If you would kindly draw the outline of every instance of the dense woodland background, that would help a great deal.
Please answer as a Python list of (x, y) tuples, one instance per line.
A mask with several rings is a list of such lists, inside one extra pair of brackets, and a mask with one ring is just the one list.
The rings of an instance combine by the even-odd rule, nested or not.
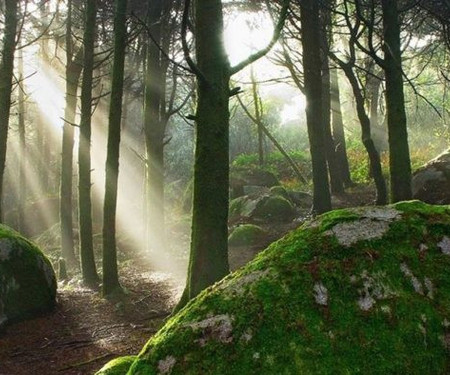
[(229, 272), (228, 235), (240, 221), (228, 223), (229, 201), (240, 194), (245, 174), (270, 171), (287, 191), (312, 194), (309, 208), (296, 216), (319, 214), (341, 206), (348, 196), (364, 197), (347, 200), (347, 204), (382, 204), (412, 199), (411, 175), (416, 169), (448, 148), (450, 133), (450, 2), (446, 0), (399, 1), (347, 0), (237, 1), (201, 0), (115, 0), (1, 0), (0, 117), (0, 214), (3, 222), (27, 236), (36, 238), (56, 265), (67, 269), (70, 277), (94, 288), (101, 284), (104, 296), (121, 292), (117, 262), (145, 257), (153, 269), (169, 271), (188, 281), (177, 308)]

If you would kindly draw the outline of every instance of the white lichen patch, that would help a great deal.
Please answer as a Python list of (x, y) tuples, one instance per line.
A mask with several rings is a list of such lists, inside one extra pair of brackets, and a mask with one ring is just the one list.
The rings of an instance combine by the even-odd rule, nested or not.
[(427, 277), (424, 278), (424, 283), (426, 290), (426, 296), (431, 299), (435, 298), (434, 297), (434, 286), (431, 280)]
[(366, 269), (361, 273), (360, 278), (362, 281), (362, 287), (358, 289), (359, 297), (357, 303), (361, 310), (366, 311), (370, 310), (374, 306), (378, 300), (383, 300), (387, 299), (396, 295), (395, 291), (392, 289), (386, 281), (387, 279), (385, 272), (376, 272), (370, 275)]
[(369, 218), (362, 218), (364, 219), (349, 222), (345, 222), (337, 224), (331, 229), (325, 232), (324, 235), (334, 235), (341, 246), (349, 246), (354, 244), (361, 240), (365, 240), (381, 238), (389, 229), (390, 221), (382, 221)]
[(261, 279), (266, 277), (270, 274), (271, 270), (270, 269), (266, 269), (262, 271), (258, 270), (245, 275), (240, 277), (236, 279), (226, 280), (225, 282), (218, 285), (218, 290), (222, 290), (226, 292), (223, 296), (230, 297), (234, 297), (240, 295), (245, 292), (245, 287), (250, 284), (254, 283)]
[(247, 343), (253, 338), (253, 334), (251, 329), (247, 329), (243, 334), (240, 339), (241, 340), (246, 343)]
[(10, 238), (1, 238), (0, 241), (0, 261), (5, 261), (9, 259), (13, 250), (13, 244)]
[(232, 342), (233, 340), (232, 332), (233, 330), (232, 322), (234, 321), (234, 317), (230, 317), (227, 313), (222, 315), (219, 315), (208, 318), (201, 321), (187, 324), (191, 328), (195, 331), (201, 331), (202, 337), (195, 341), (202, 346), (206, 345), (207, 342), (212, 339), (226, 344)]
[(446, 236), (443, 237), (443, 238), (437, 245), (441, 250), (443, 254), (448, 255), (450, 255), (450, 238)]
[(382, 221), (388, 221), (390, 222), (399, 219), (401, 216), (401, 212), (395, 209), (388, 207), (368, 207), (370, 208), (355, 209), (355, 212), (360, 214), (362, 218), (367, 218)]
[(176, 363), (176, 359), (172, 356), (167, 356), (165, 359), (161, 360), (158, 362), (158, 366), (159, 374), (163, 375), (164, 374), (169, 374), (172, 370), (174, 366)]
[(314, 290), (314, 294), (315, 302), (320, 305), (325, 306), (329, 305), (328, 304), (328, 291), (326, 287), (320, 282), (319, 283), (315, 283), (313, 290)]
[(20, 285), (19, 285), (14, 277), (10, 277), (12, 278), (8, 279), (5, 286), (7, 294), (9, 292), (13, 292), (19, 289), (20, 287)]
[(361, 310), (366, 311), (370, 310), (375, 304), (376, 303), (375, 299), (373, 299), (371, 295), (367, 294), (359, 298), (357, 303)]
[(445, 318), (442, 323), (443, 327), (445, 328), (449, 328), (450, 326), (450, 321), (446, 318)]
[(413, 274), (406, 263), (401, 263), (400, 268), (402, 272), (410, 281), (413, 287), (417, 294), (424, 295), (424, 289), (422, 284), (418, 278)]
[(253, 355), (253, 359), (257, 360), (260, 359), (260, 353), (259, 352), (255, 352)]

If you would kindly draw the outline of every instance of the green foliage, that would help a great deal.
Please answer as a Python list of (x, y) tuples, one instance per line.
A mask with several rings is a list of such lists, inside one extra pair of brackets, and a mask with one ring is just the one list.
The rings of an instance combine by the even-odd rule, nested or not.
[[(280, 152), (276, 151), (270, 153), (265, 156), (265, 163), (264, 168), (273, 173), (281, 180), (290, 179), (294, 178), (295, 174), (292, 170), (292, 168)], [(296, 162), (300, 169), (305, 175), (309, 175), (311, 173), (310, 156), (307, 151), (296, 150), (288, 153), (291, 158)], [(232, 164), (233, 166), (251, 168), (259, 167), (257, 154), (241, 154), (235, 158)]]

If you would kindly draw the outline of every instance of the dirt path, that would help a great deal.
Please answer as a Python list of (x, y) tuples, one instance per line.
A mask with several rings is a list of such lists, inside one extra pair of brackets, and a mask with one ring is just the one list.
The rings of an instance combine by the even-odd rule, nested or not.
[(91, 290), (73, 286), (66, 286), (59, 289), (57, 307), (53, 313), (40, 318), (10, 326), (0, 336), (0, 375), (13, 375), (32, 374), (41, 375), (64, 374), (92, 374), (110, 359), (122, 355), (137, 354), (151, 335), (157, 331), (169, 313), (180, 292), (179, 287), (167, 274), (144, 272), (133, 267), (129, 267), (120, 274), (123, 285), (129, 292), (122, 300), (109, 301), (101, 298), (99, 293)]

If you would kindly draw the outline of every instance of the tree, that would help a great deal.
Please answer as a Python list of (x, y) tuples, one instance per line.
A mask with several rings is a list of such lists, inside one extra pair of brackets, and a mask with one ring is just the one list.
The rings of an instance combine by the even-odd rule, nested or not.
[(193, 30), (195, 39), (196, 63), (191, 59), (186, 38), (189, 11), (191, 1), (186, 0), (182, 25), (182, 42), (186, 60), (197, 79), (197, 107), (195, 115), (196, 131), (196, 140), (194, 174), (193, 211), (191, 234), (191, 245), (187, 281), (183, 295), (176, 309), (180, 308), (204, 289), (229, 273), (227, 240), (228, 234), (229, 158), (229, 115), (230, 77), (267, 53), (275, 43), (281, 31), (288, 9), (289, 1), (284, 1), (280, 19), (276, 26), (272, 40), (267, 47), (250, 56), (245, 60), (233, 67), (230, 66), (223, 44), (223, 17), (222, 0), (196, 0), (194, 7), (194, 26)]
[(346, 76), (350, 84), (355, 99), (357, 114), (361, 127), (361, 134), (362, 142), (368, 154), (371, 171), (371, 175), (373, 176), (376, 188), (376, 204), (382, 205), (387, 203), (388, 199), (386, 184), (382, 171), (380, 157), (371, 136), (371, 126), (370, 119), (367, 114), (365, 108), (365, 102), (362, 88), (361, 88), (355, 71), (356, 61), (356, 46), (358, 43), (358, 35), (360, 35), (360, 23), (357, 22), (353, 25), (350, 19), (347, 6), (344, 15), (345, 22), (349, 32), (348, 41), (348, 50), (347, 52), (348, 60), (344, 61), (336, 56), (334, 52), (330, 51), (329, 55), (342, 70)]
[(80, 135), (78, 156), (79, 170), (79, 209), (80, 249), (81, 265), (83, 277), (83, 281), (88, 285), (94, 286), (98, 281), (98, 277), (95, 263), (93, 245), (92, 213), (91, 190), (91, 134), (92, 100), (93, 72), (94, 64), (94, 52), (96, 29), (96, 17), (97, 9), (96, 0), (86, 0), (85, 19), (85, 29), (83, 39), (84, 48), (83, 69), (83, 77), (81, 93), (81, 106)]
[(18, 21), (17, 11), (18, 11), (18, 0), (5, 0), (5, 16), (3, 38), (3, 45), (2, 56), (0, 66), (0, 151), (0, 221), (3, 220), (3, 206), (2, 202), (3, 194), (3, 182), (6, 163), (6, 157), (8, 130), (9, 125), (11, 102), (11, 96), (13, 80), (14, 61), (14, 57), (16, 46), (16, 40)]
[(319, 4), (314, 0), (305, 0), (301, 2), (301, 14), (303, 57), (304, 83), (304, 90), (307, 101), (306, 114), (313, 173), (313, 212), (322, 213), (331, 210), (331, 201), (327, 169), (325, 134), (325, 126), (323, 116), (322, 76), (321, 71), (322, 63), (320, 43), (320, 29)]
[(336, 156), (339, 167), (341, 179), (345, 187), (348, 187), (354, 184), (351, 178), (346, 145), (344, 126), (341, 109), (340, 88), (337, 68), (335, 68), (330, 71), (331, 108), (332, 116), (332, 124), (333, 134), (336, 150)]
[(383, 41), (384, 61), (382, 65), (385, 75), (386, 87), (385, 98), (386, 96), (387, 119), (389, 142), (390, 160), (389, 158), (391, 187), (391, 201), (395, 202), (403, 200), (408, 200), (412, 198), (411, 177), (411, 167), (407, 131), (407, 126), (403, 85), (403, 75), (401, 49), (399, 16), (397, 5), (397, 0), (381, 0), (383, 19)]
[(146, 209), (147, 219), (146, 226), (147, 246), (153, 250), (164, 251), (165, 247), (164, 184), (164, 139), (167, 122), (165, 118), (165, 103), (167, 64), (165, 64), (161, 49), (167, 45), (168, 36), (165, 32), (165, 21), (167, 21), (167, 6), (171, 1), (149, 1), (147, 25), (152, 40), (148, 37), (145, 71), (144, 110), (144, 124), (146, 151)]
[(121, 127), (123, 90), (125, 53), (127, 40), (126, 16), (127, 4), (127, 0), (115, 0), (114, 31), (114, 58), (112, 74), (111, 97), (110, 102), (106, 167), (104, 208), (103, 221), (103, 294), (108, 295), (121, 289), (118, 276), (117, 263), (116, 236), (116, 222), (117, 190), (119, 170), (120, 137)]
[(340, 194), (344, 193), (344, 187), (338, 163), (334, 138), (332, 133), (331, 114), (331, 81), (329, 57), (330, 44), (332, 39), (331, 34), (332, 30), (331, 1), (327, 0), (319, 13), (320, 29), (320, 33), (322, 69), (322, 108), (326, 153), (327, 163), (329, 172), (331, 193), (336, 194)]
[(60, 188), (60, 215), (61, 237), (61, 254), (65, 261), (72, 265), (77, 264), (74, 249), (73, 220), (73, 194), (72, 190), (73, 178), (73, 159), (74, 137), (74, 126), (76, 114), (77, 98), (77, 94), (82, 67), (82, 61), (83, 50), (81, 47), (75, 52), (72, 37), (72, 27), (73, 7), (72, 0), (68, 0), (67, 7), (66, 32), (65, 36), (66, 52), (66, 57), (65, 78), (66, 78), (64, 119), (62, 140), (61, 163)]

